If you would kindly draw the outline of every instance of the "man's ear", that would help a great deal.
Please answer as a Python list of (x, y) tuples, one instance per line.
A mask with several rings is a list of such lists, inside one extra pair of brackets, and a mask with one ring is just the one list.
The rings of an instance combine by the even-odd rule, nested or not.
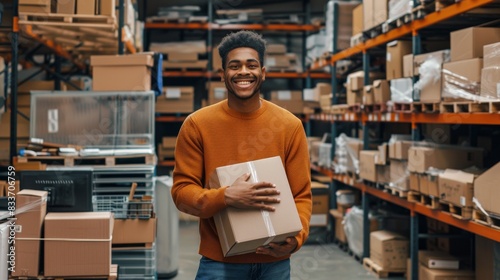
[(264, 65), (262, 68), (262, 80), (265, 81), (266, 68)]
[(219, 75), (221, 79), (221, 82), (224, 82), (224, 71), (219, 69), (218, 72)]

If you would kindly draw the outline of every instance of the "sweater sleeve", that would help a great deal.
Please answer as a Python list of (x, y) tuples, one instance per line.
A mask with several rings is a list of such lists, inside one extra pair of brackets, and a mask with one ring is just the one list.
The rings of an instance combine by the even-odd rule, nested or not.
[(310, 220), (312, 212), (312, 196), (311, 189), (310, 166), (308, 147), (304, 130), (301, 124), (295, 130), (290, 138), (289, 149), (285, 161), (285, 165), (286, 171), (300, 219), (303, 227), (301, 231), (296, 237), (298, 245), (295, 251), (299, 250), (308, 238)]
[(173, 186), (171, 191), (174, 202), (179, 210), (189, 214), (203, 218), (209, 218), (226, 207), (224, 193), (226, 187), (218, 189), (208, 189), (203, 187), (204, 176), (208, 176), (204, 172), (203, 141), (194, 121), (192, 115), (184, 121), (177, 137), (175, 153), (175, 165), (173, 175)]

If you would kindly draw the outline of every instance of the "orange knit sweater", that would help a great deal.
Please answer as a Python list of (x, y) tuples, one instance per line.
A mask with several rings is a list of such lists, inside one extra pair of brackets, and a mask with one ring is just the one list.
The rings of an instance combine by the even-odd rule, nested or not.
[(199, 229), (201, 241), (199, 251), (201, 255), (217, 261), (236, 263), (255, 263), (270, 262), (285, 259), (290, 256), (283, 257), (278, 259), (267, 255), (259, 255), (254, 253), (228, 257), (223, 256), (213, 218), (214, 214), (226, 208), (224, 194), (225, 188), (215, 189), (204, 188), (208, 183), (209, 176), (217, 167), (280, 155), (283, 162), (303, 227), (302, 231), (296, 236), (298, 243), (297, 251), (302, 245), (309, 234), (309, 224), (312, 208), (310, 182), (310, 170), (308, 148), (304, 130), (301, 121), (289, 112), (268, 101), (261, 99), (262, 105), (259, 109), (251, 113), (243, 114), (229, 108), (226, 100), (199, 110), (193, 113), (184, 121), (177, 138), (175, 153), (176, 162), (173, 175), (174, 181), (172, 192), (174, 202), (181, 211), (200, 217)]

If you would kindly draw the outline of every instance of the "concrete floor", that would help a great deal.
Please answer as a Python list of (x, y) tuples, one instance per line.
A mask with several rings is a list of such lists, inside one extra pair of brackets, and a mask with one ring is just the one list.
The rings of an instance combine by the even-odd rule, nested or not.
[[(343, 251), (336, 244), (320, 244), (319, 242), (316, 244), (306, 244), (296, 253), (292, 255), (291, 272), (291, 280), (324, 280), (328, 279), (343, 280), (355, 280), (378, 279), (378, 277), (364, 269), (361, 263), (356, 260)], [(200, 257), (197, 252), (199, 241), (198, 229), (197, 222), (188, 222), (180, 221), (179, 233), (180, 245), (178, 275), (171, 279), (178, 280), (193, 280), (195, 277)], [(403, 277), (391, 277), (392, 280), (403, 280)]]

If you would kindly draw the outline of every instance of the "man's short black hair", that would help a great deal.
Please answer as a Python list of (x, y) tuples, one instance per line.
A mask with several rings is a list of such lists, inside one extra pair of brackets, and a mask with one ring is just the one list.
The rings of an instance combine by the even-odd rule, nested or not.
[(264, 56), (266, 48), (266, 41), (261, 37), (263, 36), (252, 31), (237, 31), (239, 32), (229, 34), (224, 37), (218, 47), (219, 54), (222, 60), (222, 68), (225, 69), (226, 63), (227, 54), (232, 50), (236, 48), (245, 47), (251, 48), (257, 51), (258, 53), (261, 66), (264, 66)]

